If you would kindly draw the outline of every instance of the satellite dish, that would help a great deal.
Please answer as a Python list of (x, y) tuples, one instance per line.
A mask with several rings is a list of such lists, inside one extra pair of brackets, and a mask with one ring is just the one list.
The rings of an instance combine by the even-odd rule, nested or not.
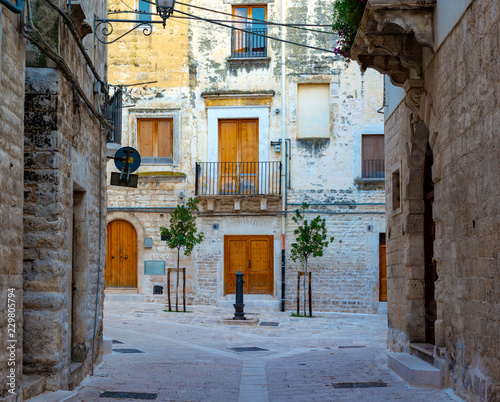
[(141, 158), (139, 152), (135, 149), (131, 147), (123, 147), (118, 150), (115, 155), (114, 159), (116, 168), (122, 172), (127, 173), (131, 173), (136, 171), (140, 167), (141, 163)]

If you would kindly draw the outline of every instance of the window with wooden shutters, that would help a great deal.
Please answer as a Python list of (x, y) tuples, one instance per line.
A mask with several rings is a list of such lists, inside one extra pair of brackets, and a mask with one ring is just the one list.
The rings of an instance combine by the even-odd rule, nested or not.
[(362, 162), (362, 177), (370, 179), (385, 178), (384, 147), (384, 135), (362, 135), (362, 151), (363, 155)]
[(145, 164), (169, 164), (173, 163), (173, 119), (138, 119), (138, 128), (137, 133), (138, 141), (138, 150), (141, 156), (142, 160)]

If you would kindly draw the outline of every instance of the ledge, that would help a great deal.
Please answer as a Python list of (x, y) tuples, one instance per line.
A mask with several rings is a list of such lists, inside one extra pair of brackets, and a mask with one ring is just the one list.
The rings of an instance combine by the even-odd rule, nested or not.
[(412, 69), (417, 76), (421, 76), (423, 71), (422, 60), (422, 48), (426, 47), (434, 51), (434, 41), (433, 18), (436, 0), (401, 0), (397, 1), (391, 0), (369, 0), (366, 8), (351, 51), (351, 57), (359, 63), (363, 72), (368, 68), (373, 68), (379, 72), (388, 75), (394, 85), (401, 87), (410, 79)]
[(359, 178), (359, 177), (354, 179), (354, 181), (359, 190), (384, 190), (385, 188), (385, 178), (378, 178), (374, 179), (364, 178)]
[(269, 98), (273, 97), (275, 94), (274, 90), (251, 91), (233, 90), (226, 91), (222, 90), (220, 91), (205, 91), (200, 95), (204, 98), (211, 99), (215, 98), (216, 99), (223, 99), (236, 98), (249, 97), (254, 98), (258, 97)]
[(229, 68), (234, 69), (238, 69), (242, 68), (245, 69), (250, 70), (254, 68), (268, 68), (270, 64), (271, 58), (269, 57), (243, 57), (239, 58), (229, 58), (226, 60)]

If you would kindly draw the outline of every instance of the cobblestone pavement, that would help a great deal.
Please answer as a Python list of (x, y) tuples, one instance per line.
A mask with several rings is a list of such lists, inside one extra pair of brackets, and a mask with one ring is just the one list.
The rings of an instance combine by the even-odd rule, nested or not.
[[(315, 318), (297, 318), (281, 312), (263, 312), (247, 315), (260, 318), (261, 326), (238, 326), (219, 324), (220, 320), (231, 316), (233, 312), (206, 306), (190, 307), (191, 313), (165, 313), (163, 305), (126, 302), (105, 302), (105, 335), (121, 343), (113, 344), (114, 353), (106, 356), (94, 375), (83, 382), (78, 391), (79, 401), (97, 401), (138, 400), (130, 397), (119, 399), (100, 397), (105, 392), (125, 392), (157, 394), (156, 401), (336, 401), (460, 401), (458, 397), (448, 391), (409, 387), (406, 383), (386, 367), (386, 355), (387, 317), (380, 315), (332, 314), (320, 313)], [(368, 383), (388, 386), (363, 388), (341, 388), (357, 383)], [(118, 349), (135, 349), (143, 353), (119, 353)], [(231, 348), (258, 348), (264, 350), (236, 351)]]

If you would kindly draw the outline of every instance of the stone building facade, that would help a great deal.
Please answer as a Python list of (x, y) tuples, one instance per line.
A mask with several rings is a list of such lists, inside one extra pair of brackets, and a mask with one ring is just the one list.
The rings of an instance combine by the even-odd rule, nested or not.
[[(292, 214), (305, 200), (311, 205), (307, 218), (319, 215), (327, 220), (328, 233), (336, 239), (327, 249), (324, 256), (310, 261), (313, 278), (313, 310), (376, 313), (379, 308), (379, 253), (385, 231), (384, 208), (383, 167), (378, 176), (370, 169), (363, 170), (363, 140), (383, 141), (383, 120), (377, 111), (383, 104), (382, 79), (372, 72), (360, 74), (355, 65), (347, 65), (332, 53), (320, 49), (334, 49), (335, 39), (328, 31), (332, 13), (331, 3), (322, 0), (236, 1), (190, 1), (189, 6), (177, 4), (174, 18), (188, 14), (225, 21), (226, 27), (206, 22), (169, 18), (165, 30), (155, 24), (152, 35), (144, 37), (140, 31), (124, 37), (109, 48), (109, 82), (124, 87), (122, 145), (137, 148), (143, 157), (137, 189), (108, 186), (108, 244), (107, 287), (131, 287), (150, 300), (164, 300), (164, 296), (153, 296), (153, 286), (166, 287), (168, 268), (176, 267), (176, 252), (169, 249), (160, 236), (160, 226), (167, 226), (172, 208), (194, 195), (200, 199), (197, 224), (206, 237), (190, 257), (181, 258), (181, 266), (186, 268), (188, 303), (231, 306), (234, 300), (234, 274), (241, 269), (248, 283), (244, 302), (250, 307), (295, 310), (297, 271), (303, 268), (290, 260), (290, 245), (294, 240)], [(258, 36), (254, 32), (280, 38), (282, 27), (241, 19), (247, 17), (274, 22), (281, 22), (283, 10), (285, 23), (314, 24), (313, 31), (286, 27), (284, 39), (318, 48), (314, 49), (285, 44), (284, 51), (280, 42)], [(171, 149), (160, 155), (160, 138), (166, 130)], [(133, 245), (129, 254), (120, 255), (121, 243)], [(110, 9), (123, 9), (122, 2), (110, 2)], [(129, 0), (126, 5), (137, 9), (136, 4)], [(220, 16), (209, 9), (230, 14)], [(149, 147), (146, 132), (154, 143)], [(231, 13), (241, 17), (233, 21)], [(128, 272), (120, 277), (120, 268)]]
[(369, 0), (352, 53), (364, 68), (372, 67), (388, 76), (386, 83), (387, 102), (385, 127), (388, 288), (389, 346), (393, 352), (410, 353), (424, 359), (440, 369), (441, 385), (449, 386), (471, 401), (496, 401), (500, 400), (500, 350), (498, 340), (500, 317), (499, 228), (499, 168), (500, 152), (498, 92), (500, 88), (500, 79), (498, 74), (500, 14), (499, 2), (476, 0), (453, 1), (439, 0), (418, 1), (406, 0), (390, 6), (387, 1)]
[[(30, 3), (17, 2), (19, 9), (3, 2), (1, 8), (0, 39), (1, 53), (0, 118), (2, 165), (0, 172), (2, 187), (1, 216), (5, 226), (0, 239), (2, 252), (0, 289), (2, 308), (7, 319), (12, 314), (15, 322), (0, 319), (0, 361), (9, 363), (1, 366), (0, 400), (21, 401), (45, 392), (74, 389), (102, 358), (102, 310), (104, 281), (106, 213), (105, 206), (105, 166), (107, 122), (101, 109), (107, 97), (100, 90), (106, 78), (106, 51), (103, 45), (95, 46), (87, 22), (96, 14), (106, 14), (106, 3), (101, 1), (87, 1), (72, 5), (72, 19), (67, 3), (46, 1)], [(27, 22), (18, 14), (22, 9)]]

